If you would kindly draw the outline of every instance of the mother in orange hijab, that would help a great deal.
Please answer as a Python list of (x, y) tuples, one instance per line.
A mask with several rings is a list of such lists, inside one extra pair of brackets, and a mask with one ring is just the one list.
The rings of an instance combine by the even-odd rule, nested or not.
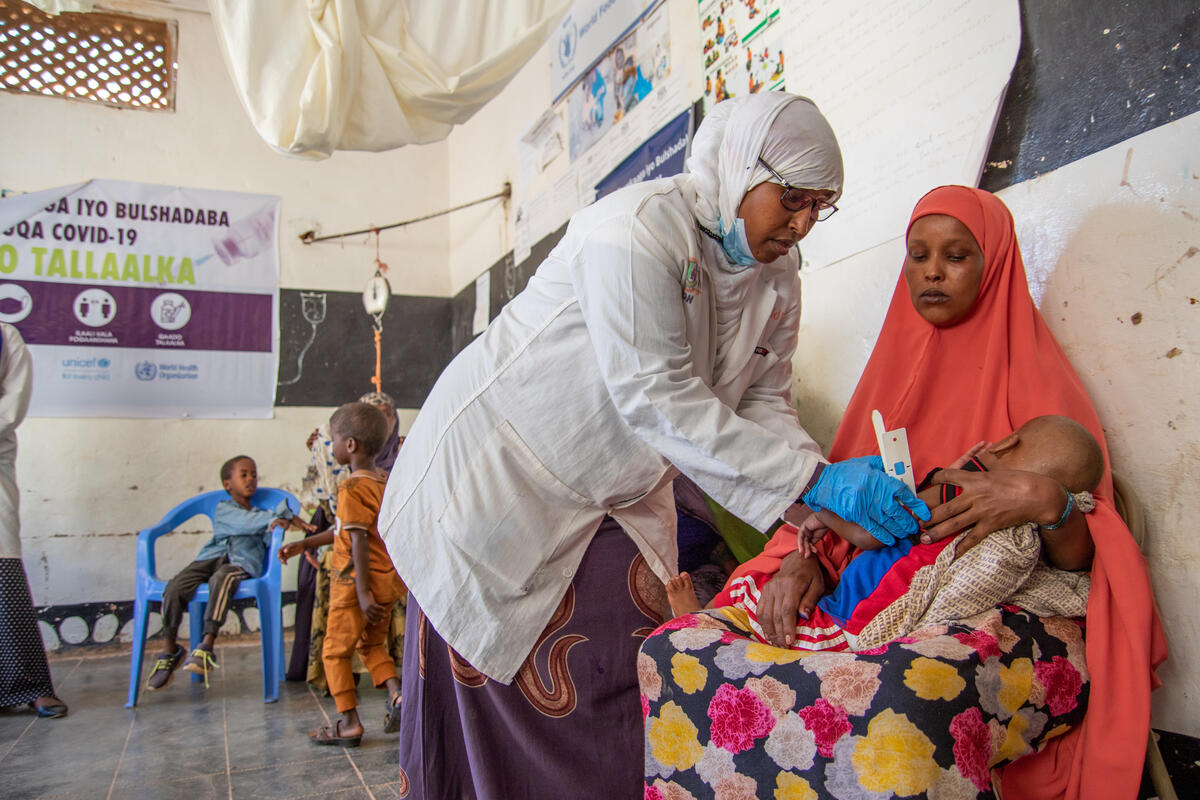
[[(1041, 737), (1044, 747), (1009, 764), (999, 774), (1005, 798), (1129, 798), (1137, 795), (1149, 727), (1150, 691), (1159, 684), (1152, 671), (1167, 655), (1143, 557), (1114, 507), (1111, 471), (1104, 433), (1087, 392), (1030, 297), (1011, 214), (997, 197), (977, 189), (949, 185), (931, 191), (917, 204), (909, 224), (905, 265), (875, 347), (828, 455), (837, 460), (878, 452), (870, 412), (878, 408), (889, 427), (906, 427), (916, 475), (950, 463), (980, 439), (995, 441), (1033, 417), (1048, 414), (1068, 415), (1088, 428), (1104, 450), (1105, 474), (1095, 493), (1096, 509), (1086, 515), (1068, 505), (1066, 491), (1052, 479), (1025, 472), (995, 470), (983, 474), (942, 469), (934, 482), (960, 485), (962, 494), (936, 509), (925, 540), (938, 540), (974, 526), (959, 546), (960, 553), (994, 530), (1032, 520), (1042, 525), (1043, 555), (1053, 566), (1092, 570), (1085, 630), (1087, 713), (1071, 730), (1051, 719)], [(806, 610), (832, 585), (855, 554), (850, 544), (831, 535), (818, 542), (818, 559), (803, 559), (797, 551), (795, 529), (785, 525), (760, 555), (738, 570), (776, 573), (763, 589), (757, 616), (769, 640), (783, 645), (783, 632), (794, 630), (797, 609)], [(911, 690), (936, 670), (901, 651), (919, 646), (927, 656), (954, 652), (929, 641), (849, 657), (885, 682), (857, 713), (871, 723), (860, 739), (875, 737), (875, 725), (894, 724), (891, 705), (907, 713), (907, 721), (936, 740), (937, 712), (931, 703), (927, 720), (918, 706), (901, 706), (886, 678), (894, 671)], [(810, 724), (824, 708), (788, 658), (762, 672), (747, 651), (747, 672), (778, 680), (796, 692), (798, 713), (820, 747), (822, 730)], [(684, 697), (666, 690), (673, 677), (654, 666), (663, 637), (686, 632), (663, 630), (647, 639), (639, 666), (644, 694)], [(838, 786), (856, 775), (861, 788), (883, 789), (878, 773), (868, 774), (866, 748), (854, 750), (853, 765), (826, 765), (824, 787), (840, 797)], [(1062, 623), (1033, 620), (1013, 632), (1031, 638), (1034, 682), (1057, 641), (1040, 641)], [(654, 779), (655, 730), (664, 731), (662, 711), (650, 697), (647, 708), (647, 791), (663, 781)], [(956, 671), (970, 682), (989, 668), (990, 656), (979, 652), (977, 667), (947, 661), (941, 672)], [(827, 697), (828, 654), (796, 661), (821, 675), (820, 695)], [(764, 752), (758, 762), (779, 768), (769, 738), (741, 743)], [(723, 691), (731, 697), (739, 690), (736, 678), (720, 688), (710, 681), (710, 719)], [(727, 679), (740, 673), (728, 648), (713, 659)], [(953, 759), (966, 775), (968, 741), (954, 733)], [(1003, 670), (1037, 706), (1037, 688), (1018, 679), (1015, 662)], [(993, 740), (988, 765), (1022, 752)], [(737, 778), (756, 771), (749, 755), (738, 755)], [(853, 710), (838, 737), (858, 739)], [(967, 641), (973, 635), (952, 627), (943, 637)], [(706, 664), (704, 652), (692, 641), (682, 648)], [(711, 617), (694, 619), (698, 628), (712, 625)], [(841, 753), (832, 742), (826, 748), (835, 761)], [(771, 706), (780, 726), (788, 715)], [(681, 769), (669, 779), (683, 783)], [(728, 646), (728, 632), (715, 647)]]

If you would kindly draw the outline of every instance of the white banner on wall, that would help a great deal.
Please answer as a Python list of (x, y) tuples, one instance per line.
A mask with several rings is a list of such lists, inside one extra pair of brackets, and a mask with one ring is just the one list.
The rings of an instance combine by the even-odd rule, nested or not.
[(270, 417), (273, 412), (278, 342), (278, 197), (94, 179), (75, 186), (0, 200), (0, 320), (15, 325), (31, 348), (35, 375), (30, 414), (36, 416), (209, 417)]
[(551, 73), (551, 93), (554, 103), (558, 102), (567, 91), (612, 45), (635, 25), (646, 11), (661, 0), (576, 0), (560, 24), (552, 40)]
[(788, 12), (781, 19), (783, 49), (788, 65), (787, 91), (813, 98), (836, 131), (845, 161), (845, 185), (838, 212), (801, 243), (805, 269), (820, 269), (903, 234), (912, 207), (923, 194), (941, 184), (977, 185), (1020, 43), (1020, 18), (1017, 0), (980, 3), (969, 0), (933, 0), (908, 7), (902, 15), (886, 0), (868, 0), (853, 4), (805, 4), (803, 14)]

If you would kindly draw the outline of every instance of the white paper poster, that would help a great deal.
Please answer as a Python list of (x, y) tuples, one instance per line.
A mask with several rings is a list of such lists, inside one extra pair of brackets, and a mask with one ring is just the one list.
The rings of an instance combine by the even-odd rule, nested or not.
[(555, 104), (577, 80), (620, 38), (634, 26), (645, 12), (660, 0), (576, 0), (563, 19), (554, 37), (551, 64), (551, 93)]
[(210, 417), (269, 417), (273, 414), (278, 342), (278, 197), (106, 180), (94, 181), (37, 194), (36, 208), (28, 195), (0, 199), (0, 320), (16, 325), (30, 348), (34, 363), (34, 385), (29, 413), (34, 416)]
[[(702, 0), (698, 7), (700, 21), (705, 83), (705, 111), (716, 102), (733, 97), (765, 91), (785, 89), (782, 12), (780, 0)], [(803, 7), (791, 8), (791, 14)]]
[(782, 20), (784, 49), (789, 65), (787, 91), (814, 99), (837, 133), (845, 164), (845, 185), (837, 214), (819, 226), (801, 245), (805, 268), (823, 268), (903, 234), (912, 207), (923, 194), (941, 184), (977, 184), (1020, 43), (1019, 9), (1016, 0), (982, 3), (965, 0), (933, 0), (905, 7), (902, 13), (885, 0), (868, 0), (853, 4), (810, 4), (788, 9)]

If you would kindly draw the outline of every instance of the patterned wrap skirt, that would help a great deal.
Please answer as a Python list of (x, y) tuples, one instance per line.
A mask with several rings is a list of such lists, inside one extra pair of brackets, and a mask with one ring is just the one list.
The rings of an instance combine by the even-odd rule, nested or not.
[(40, 697), (54, 695), (52, 680), (24, 566), (21, 558), (1, 558), (0, 563), (0, 707), (13, 706), (29, 703)]
[(666, 592), (623, 529), (609, 517), (603, 520), (555, 613), (509, 686), (487, 679), (447, 645), (420, 610), (419, 599), (410, 593), (403, 674), (403, 710), (400, 740), (400, 797), (439, 800), (470, 798), (474, 800), (561, 800), (634, 800), (642, 796), (643, 735), (636, 667), (641, 640), (665, 619)]
[(684, 616), (666, 623), (646, 639), (637, 660), (645, 734), (644, 797), (649, 800), (784, 798), (871, 800), (894, 797), (992, 798), (991, 770), (1034, 750), (1082, 721), (1089, 687), (1081, 622), (1063, 617), (1041, 618), (1007, 605), (957, 624), (930, 626), (872, 650), (856, 652), (808, 652), (771, 647), (748, 636), (744, 611), (727, 607)]

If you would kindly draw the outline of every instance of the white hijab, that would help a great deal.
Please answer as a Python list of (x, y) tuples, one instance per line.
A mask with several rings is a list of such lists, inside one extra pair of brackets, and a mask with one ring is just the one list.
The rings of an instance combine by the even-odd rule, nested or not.
[[(705, 117), (695, 135), (687, 167), (696, 194), (695, 213), (698, 223), (720, 236), (730, 229), (746, 191), (763, 182), (776, 180), (758, 161), (760, 156), (795, 187), (833, 191), (833, 202), (841, 195), (843, 167), (839, 145), (827, 121), (810, 99), (782, 92), (767, 92), (729, 99), (715, 105)], [(713, 373), (720, 380), (728, 353), (735, 345), (746, 298), (767, 270), (761, 265), (742, 266), (728, 261), (723, 253), (711, 275), (716, 297), (716, 359)], [(796, 269), (791, 253), (774, 263)]]
[(715, 105), (704, 118), (694, 137), (686, 168), (697, 194), (695, 213), (701, 225), (720, 235), (718, 218), (727, 231), (748, 189), (774, 178), (757, 162), (760, 155), (793, 186), (816, 190), (832, 190), (834, 202), (842, 194), (843, 164), (837, 140), (829, 124), (811, 100), (784, 92), (764, 92), (726, 100)]

